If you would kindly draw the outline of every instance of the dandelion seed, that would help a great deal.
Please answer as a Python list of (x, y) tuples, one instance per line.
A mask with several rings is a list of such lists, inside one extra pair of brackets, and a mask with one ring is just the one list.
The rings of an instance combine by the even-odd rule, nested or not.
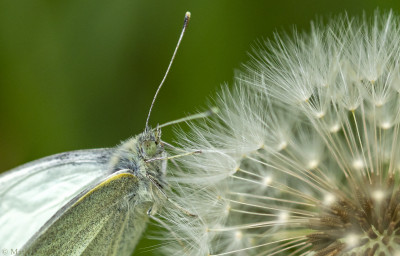
[(346, 236), (344, 240), (346, 244), (346, 245), (348, 248), (352, 248), (356, 247), (359, 243), (360, 241), (358, 236), (354, 234), (350, 234)]
[(279, 222), (284, 223), (289, 219), (289, 216), (287, 212), (281, 212), (279, 215), (278, 220), (279, 218)]
[(324, 198), (323, 203), (327, 206), (333, 205), (331, 204), (334, 203), (335, 201), (335, 196), (331, 194), (327, 194)]
[(381, 124), (381, 128), (384, 129), (389, 129), (391, 127), (390, 122), (385, 121), (387, 122), (382, 122)]
[(340, 125), (336, 123), (337, 124), (334, 124), (331, 126), (329, 131), (332, 133), (335, 133), (339, 131), (340, 129)]
[(240, 231), (236, 231), (234, 234), (236, 240), (240, 241), (243, 237), (243, 233)]
[(361, 170), (364, 166), (364, 163), (362, 159), (359, 158), (354, 160), (352, 166), (353, 164), (353, 168), (357, 170)]
[(223, 89), (217, 102), (220, 112), (215, 119), (192, 124), (192, 133), (179, 135), (182, 145), (188, 152), (200, 149), (203, 153), (179, 159), (179, 167), (170, 183), (176, 191), (174, 198), (181, 206), (198, 216), (193, 218), (173, 209), (167, 209), (164, 215), (174, 234), (161, 251), (167, 255), (213, 256), (224, 255), (250, 255), (319, 256), (400, 255), (400, 93), (400, 19), (391, 12), (383, 15), (377, 12), (372, 18), (352, 19), (346, 16), (340, 16), (324, 26), (313, 24), (310, 34), (296, 34), (292, 37), (275, 35), (275, 40), (266, 42), (255, 50), (251, 61), (245, 65), (243, 72), (237, 75), (233, 89)]
[(263, 184), (266, 188), (267, 187), (271, 184), (272, 180), (272, 177), (268, 176), (264, 178), (263, 180)]
[(374, 190), (376, 191), (372, 191), (372, 198), (373, 198), (375, 202), (380, 203), (382, 202), (385, 197), (385, 192), (381, 190)]

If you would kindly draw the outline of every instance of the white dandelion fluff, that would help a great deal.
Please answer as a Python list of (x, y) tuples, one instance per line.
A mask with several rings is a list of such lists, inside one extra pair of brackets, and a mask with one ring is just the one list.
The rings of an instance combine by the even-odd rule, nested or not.
[(202, 150), (201, 154), (180, 159), (176, 171), (170, 181), (177, 193), (176, 202), (198, 216), (193, 218), (180, 211), (168, 209), (163, 213), (170, 231), (161, 250), (167, 255), (271, 255), (347, 256), (366, 255), (400, 255), (400, 65), (400, 19), (390, 12), (384, 15), (377, 13), (371, 18), (351, 19), (344, 15), (324, 25), (313, 25), (310, 33), (279, 37), (258, 47), (251, 60), (236, 77), (233, 89), (223, 89), (216, 103), (220, 110), (216, 117), (201, 124), (194, 123), (190, 134), (180, 134), (185, 151)]

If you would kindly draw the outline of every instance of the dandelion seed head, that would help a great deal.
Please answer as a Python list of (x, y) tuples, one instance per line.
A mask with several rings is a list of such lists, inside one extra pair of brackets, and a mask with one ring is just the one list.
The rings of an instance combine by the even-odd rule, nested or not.
[(195, 218), (186, 215), (172, 207), (166, 207), (165, 220), (173, 234), (162, 250), (165, 255), (216, 256), (229, 255), (318, 256), (399, 255), (400, 249), (400, 54), (400, 18), (390, 12), (383, 14), (376, 12), (372, 17), (352, 18), (344, 15), (325, 23), (313, 23), (309, 34), (296, 32), (291, 35), (275, 35), (274, 39), (259, 43), (254, 49), (251, 59), (236, 76), (233, 88), (224, 87), (215, 102), (220, 111), (216, 117), (191, 125), (192, 132), (179, 134), (181, 145), (186, 152), (200, 149), (202, 153), (178, 159), (177, 167), (168, 181), (174, 190), (171, 196), (178, 204), (194, 214)]

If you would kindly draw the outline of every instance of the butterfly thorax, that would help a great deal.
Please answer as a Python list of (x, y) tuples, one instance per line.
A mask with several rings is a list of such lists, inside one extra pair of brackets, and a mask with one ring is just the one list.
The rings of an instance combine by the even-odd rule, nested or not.
[(140, 202), (152, 202), (158, 205), (158, 202), (163, 200), (162, 196), (163, 190), (166, 185), (165, 178), (166, 162), (165, 158), (166, 154), (165, 150), (161, 141), (161, 129), (152, 130), (149, 126), (144, 132), (123, 142), (120, 146), (117, 147), (110, 161), (110, 169), (114, 172), (125, 170), (135, 175), (138, 179), (138, 192), (137, 196), (141, 197)]

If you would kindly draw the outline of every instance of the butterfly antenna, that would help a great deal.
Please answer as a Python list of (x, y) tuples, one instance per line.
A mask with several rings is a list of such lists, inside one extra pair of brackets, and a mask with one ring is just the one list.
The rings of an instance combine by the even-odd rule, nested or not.
[(169, 64), (164, 76), (156, 92), (150, 107), (148, 115), (146, 121), (146, 128), (147, 130), (149, 120), (154, 103), (161, 88), (168, 74), (171, 67), (176, 54), (181, 42), (186, 29), (190, 19), (191, 14), (189, 13), (191, 12), (186, 12), (183, 26), (182, 31), (179, 38), (175, 49)]

